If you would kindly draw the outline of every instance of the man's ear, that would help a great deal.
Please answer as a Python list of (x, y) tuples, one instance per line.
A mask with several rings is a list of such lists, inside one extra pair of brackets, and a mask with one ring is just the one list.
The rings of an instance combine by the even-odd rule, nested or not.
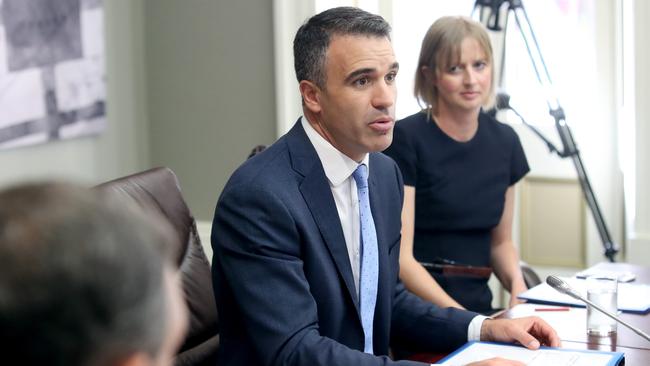
[(320, 100), (321, 94), (321, 89), (314, 83), (310, 81), (306, 80), (302, 80), (299, 84), (299, 88), (303, 101), (304, 106), (312, 113), (320, 113), (321, 109), (321, 104)]

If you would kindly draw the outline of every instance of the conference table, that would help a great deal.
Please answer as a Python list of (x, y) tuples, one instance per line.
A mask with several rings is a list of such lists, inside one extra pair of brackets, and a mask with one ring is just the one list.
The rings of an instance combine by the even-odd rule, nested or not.
[[(617, 333), (605, 337), (589, 336), (586, 332), (586, 308), (572, 307), (567, 310), (553, 311), (553, 306), (528, 303), (524, 303), (511, 308), (496, 317), (501, 318), (516, 318), (528, 316), (539, 316), (550, 324), (557, 332), (562, 342), (562, 348), (624, 352), (625, 356), (625, 366), (645, 366), (650, 365), (650, 343), (623, 325), (618, 325)], [(624, 263), (600, 263), (590, 268), (591, 270), (615, 271), (620, 272), (629, 271), (636, 275), (635, 283), (650, 284), (650, 268)], [(620, 313), (621, 319), (647, 333), (650, 332), (650, 314), (640, 314)], [(421, 354), (413, 357), (412, 359), (425, 362), (435, 362), (440, 359), (442, 355), (426, 354)]]

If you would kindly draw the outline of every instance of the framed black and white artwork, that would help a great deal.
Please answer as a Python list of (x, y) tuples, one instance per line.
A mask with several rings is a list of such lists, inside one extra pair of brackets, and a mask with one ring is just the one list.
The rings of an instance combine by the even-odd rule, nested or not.
[(0, 0), (0, 149), (4, 149), (99, 133), (106, 127), (106, 87), (104, 45), (104, 20), (102, 0)]

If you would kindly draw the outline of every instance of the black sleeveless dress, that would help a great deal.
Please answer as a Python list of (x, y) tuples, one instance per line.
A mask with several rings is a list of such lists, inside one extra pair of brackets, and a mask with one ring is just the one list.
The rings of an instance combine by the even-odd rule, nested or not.
[[(491, 231), (499, 222), (503, 212), (506, 189), (518, 181), (530, 170), (518, 136), (510, 126), (499, 122), (485, 113), (480, 112), (478, 130), (473, 138), (466, 142), (459, 142), (446, 135), (423, 111), (396, 122), (392, 145), (384, 152), (397, 162), (403, 175), (405, 185), (416, 187), (415, 208), (414, 254), (418, 261), (431, 262), (439, 258), (477, 266), (490, 266)], [(487, 284), (488, 279), (463, 276), (445, 276), (432, 272), (435, 279), (454, 299), (469, 310), (486, 313), (491, 310), (492, 295)]]

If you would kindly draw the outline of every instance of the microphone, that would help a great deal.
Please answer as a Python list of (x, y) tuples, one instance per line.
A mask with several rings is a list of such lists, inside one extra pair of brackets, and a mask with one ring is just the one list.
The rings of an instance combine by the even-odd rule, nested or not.
[(510, 110), (514, 109), (510, 106), (509, 99), (510, 101), (510, 97), (508, 94), (504, 93), (497, 93), (495, 97), (495, 108), (497, 111), (502, 110)]
[(582, 299), (581, 296), (564, 281), (558, 277), (552, 275), (547, 277), (546, 281), (549, 286), (560, 292), (568, 295), (579, 300), (587, 302), (587, 300)]
[(609, 312), (598, 305), (580, 295), (577, 291), (572, 288), (564, 281), (556, 276), (551, 275), (546, 278), (546, 283), (554, 289), (562, 293), (566, 294), (583, 302), (591, 306), (595, 309), (625, 326), (636, 333), (640, 336), (650, 342), (650, 335), (620, 319), (618, 316)]
[(506, 93), (500, 92), (495, 95), (495, 105), (491, 111), (492, 118), (496, 116), (496, 112), (502, 110), (510, 110), (520, 119), (523, 124), (527, 127), (541, 139), (545, 142), (550, 152), (554, 152), (561, 156), (563, 156), (561, 152), (555, 147), (553, 143), (549, 140), (534, 126), (528, 123), (524, 118), (514, 107), (510, 105), (510, 96)]
[(511, 107), (509, 102), (510, 96), (504, 92), (500, 92), (495, 94), (495, 103), (486, 113), (492, 117), (496, 119), (497, 112), (505, 110), (511, 110), (519, 116), (519, 118), (523, 120), (523, 118)]

